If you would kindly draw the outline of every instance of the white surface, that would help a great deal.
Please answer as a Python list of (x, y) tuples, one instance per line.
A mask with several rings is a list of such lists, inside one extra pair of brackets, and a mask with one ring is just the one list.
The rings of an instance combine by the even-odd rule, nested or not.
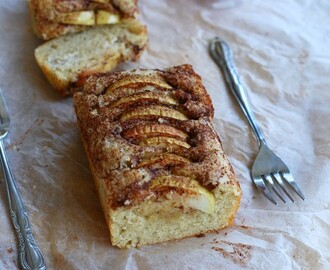
[[(140, 5), (143, 21), (148, 25), (150, 36), (149, 48), (138, 63), (122, 65), (125, 69), (135, 67), (160, 68), (189, 62), (202, 77), (205, 85), (212, 97), (215, 108), (215, 126), (222, 139), (225, 150), (235, 169), (244, 193), (241, 205), (236, 217), (234, 226), (216, 234), (128, 250), (120, 250), (111, 246), (106, 226), (93, 182), (91, 178), (75, 121), (71, 98), (63, 99), (53, 90), (37, 66), (32, 51), (41, 42), (32, 34), (26, 3), (21, 0), (2, 0), (0, 4), (0, 86), (4, 91), (12, 118), (12, 129), (6, 141), (9, 159), (29, 215), (35, 237), (45, 255), (49, 269), (291, 269), (330, 269), (330, 88), (330, 15), (330, 2), (325, 0), (252, 1), (170, 0), (165, 1), (141, 0)], [(306, 196), (305, 203), (297, 198), (297, 204), (274, 206), (258, 193), (250, 182), (249, 171), (257, 151), (257, 146), (252, 132), (235, 102), (226, 88), (220, 72), (209, 56), (207, 50), (208, 40), (217, 34), (231, 44), (241, 78), (249, 88), (254, 110), (269, 144), (287, 163)], [(0, 269), (17, 269), (16, 237), (10, 220), (4, 182), (0, 179)]]

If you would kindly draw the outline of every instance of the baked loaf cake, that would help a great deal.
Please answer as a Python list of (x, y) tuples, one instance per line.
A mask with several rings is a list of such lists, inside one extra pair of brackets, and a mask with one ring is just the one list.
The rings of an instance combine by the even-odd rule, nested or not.
[(29, 0), (29, 5), (34, 32), (42, 39), (47, 40), (68, 34), (82, 31), (95, 26), (95, 25), (114, 24), (124, 21), (129, 18), (133, 18), (138, 14), (137, 0), (53, 0)]
[(145, 26), (136, 19), (131, 19), (119, 24), (94, 27), (82, 32), (64, 36), (50, 40), (39, 46), (35, 51), (35, 57), (41, 69), (55, 89), (63, 96), (71, 94), (72, 90), (80, 76), (97, 72), (108, 72), (115, 68), (119, 62), (133, 61), (137, 60), (146, 46), (147, 42), (147, 31)]
[(223, 151), (220, 140), (210, 121), (213, 116), (213, 107), (210, 98), (202, 84), (201, 79), (193, 70), (189, 64), (163, 70), (135, 70), (91, 75), (83, 80), (84, 91), (74, 93), (74, 103), (84, 145), (106, 219), (110, 231), (112, 244), (121, 248), (156, 243), (173, 239), (179, 239), (218, 230), (231, 224), (240, 203), (241, 191), (233, 170)]

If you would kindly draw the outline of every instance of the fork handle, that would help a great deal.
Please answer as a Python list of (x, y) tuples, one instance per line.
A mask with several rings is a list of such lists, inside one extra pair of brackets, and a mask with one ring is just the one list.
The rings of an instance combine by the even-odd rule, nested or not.
[(229, 45), (224, 41), (218, 38), (214, 38), (211, 42), (210, 47), (210, 52), (213, 59), (218, 65), (221, 69), (224, 75), (226, 83), (240, 106), (250, 125), (251, 126), (260, 146), (263, 144), (266, 145), (266, 142), (263, 134), (256, 120), (253, 112), (251, 108), (249, 99), (247, 95), (247, 92), (244, 87), (240, 80), (237, 70), (236, 70), (232, 51)]
[(0, 159), (6, 186), (10, 211), (13, 224), (15, 228), (17, 235), (19, 243), (19, 249), (18, 260), (20, 268), (24, 270), (45, 270), (46, 268), (45, 261), (43, 256), (35, 241), (30, 228), (27, 212), (26, 212), (22, 201), (15, 183), (14, 178), (8, 163), (4, 145), (3, 140), (4, 139), (0, 139)]

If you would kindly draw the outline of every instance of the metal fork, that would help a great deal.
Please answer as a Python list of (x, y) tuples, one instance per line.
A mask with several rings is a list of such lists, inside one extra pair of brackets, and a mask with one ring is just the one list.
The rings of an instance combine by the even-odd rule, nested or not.
[(210, 42), (210, 53), (213, 59), (221, 69), (224, 75), (226, 83), (229, 88), (238, 102), (242, 110), (254, 132), (259, 145), (259, 151), (252, 167), (251, 174), (253, 181), (256, 186), (270, 201), (276, 205), (279, 205), (274, 197), (274, 192), (285, 204), (286, 202), (283, 191), (289, 199), (294, 203), (294, 200), (290, 194), (289, 187), (298, 194), (300, 198), (304, 200), (305, 198), (303, 194), (286, 165), (273, 151), (268, 148), (263, 134), (257, 122), (251, 109), (249, 100), (243, 85), (241, 82), (235, 67), (232, 51), (226, 42), (216, 37)]
[(17, 234), (19, 244), (18, 257), (18, 262), (21, 269), (26, 270), (45, 270), (46, 267), (44, 258), (33, 237), (30, 227), (27, 213), (25, 209), (17, 188), (15, 183), (14, 178), (8, 163), (3, 140), (8, 133), (10, 125), (9, 115), (6, 107), (1, 89), (0, 90), (0, 160), (3, 171), (3, 174), (6, 186), (10, 211), (13, 224)]

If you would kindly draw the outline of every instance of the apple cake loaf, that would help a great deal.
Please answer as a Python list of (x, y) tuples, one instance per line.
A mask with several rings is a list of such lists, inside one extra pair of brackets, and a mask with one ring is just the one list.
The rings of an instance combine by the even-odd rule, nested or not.
[(95, 74), (81, 79), (80, 83), (84, 85), (84, 91), (74, 93), (74, 104), (83, 142), (108, 226), (112, 244), (121, 248), (155, 243), (197, 235), (221, 229), (232, 223), (241, 200), (241, 190), (232, 167), (224, 154), (220, 140), (211, 123), (213, 116), (213, 106), (211, 100), (202, 83), (201, 79), (194, 71), (190, 65), (183, 65), (161, 70), (148, 70), (142, 69), (127, 71)]
[(116, 24), (125, 20), (135, 18), (138, 12), (137, 4), (137, 0), (69, 0), (28, 0), (32, 22), (34, 32), (42, 39), (47, 40), (71, 33), (79, 32), (98, 25), (111, 24)]
[(73, 86), (79, 78), (79, 76), (89, 74), (96, 72), (107, 72), (112, 70), (121, 62), (132, 61), (136, 61), (140, 56), (147, 44), (147, 29), (140, 21), (133, 19), (114, 25), (108, 25), (91, 28), (85, 31), (73, 34), (63, 36), (48, 41), (36, 48), (35, 53), (36, 61), (47, 78), (52, 85), (61, 95), (65, 96), (70, 94)]

